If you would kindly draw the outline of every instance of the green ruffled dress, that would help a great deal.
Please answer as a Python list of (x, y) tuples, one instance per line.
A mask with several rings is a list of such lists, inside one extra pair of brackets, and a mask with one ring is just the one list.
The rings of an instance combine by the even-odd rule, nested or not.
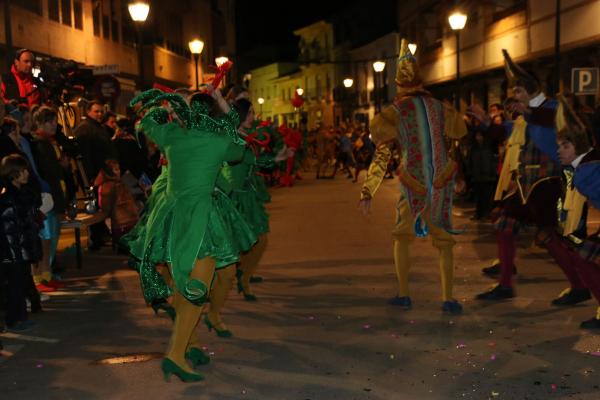
[[(151, 211), (159, 201), (166, 191), (168, 176), (167, 166), (162, 166), (161, 173), (154, 183), (153, 182), (151, 193), (145, 204), (138, 222), (133, 229), (122, 237), (120, 243), (128, 249), (131, 256), (139, 261), (143, 258), (145, 246), (144, 246), (146, 227), (147, 221)], [(153, 256), (152, 259), (157, 259), (162, 258), (159, 256)], [(139, 270), (139, 265), (135, 267)]]
[[(251, 148), (246, 147), (242, 158), (239, 162), (228, 164), (223, 168), (221, 177), (218, 181), (218, 186), (224, 190), (234, 202), (238, 210), (252, 228), (253, 232), (257, 237), (269, 231), (269, 216), (265, 209), (264, 205), (270, 198), (263, 180), (257, 173), (256, 157)], [(243, 249), (243, 251), (248, 251), (251, 247)]]
[[(189, 277), (197, 259), (211, 257), (215, 259), (219, 268), (239, 261), (240, 246), (256, 242), (256, 236), (235, 207), (234, 203), (220, 191), (214, 188), (224, 162), (233, 162), (243, 157), (244, 147), (229, 134), (219, 129), (217, 125), (204, 128), (182, 128), (177, 123), (159, 124), (151, 118), (145, 117), (140, 124), (144, 132), (164, 153), (168, 161), (166, 186), (149, 212), (144, 234), (142, 260), (140, 271), (142, 287), (146, 300), (170, 291), (154, 267), (154, 263), (163, 262), (169, 263), (176, 288), (190, 301), (199, 304), (204, 301), (208, 289), (205, 284)], [(139, 238), (133, 247), (139, 249)]]

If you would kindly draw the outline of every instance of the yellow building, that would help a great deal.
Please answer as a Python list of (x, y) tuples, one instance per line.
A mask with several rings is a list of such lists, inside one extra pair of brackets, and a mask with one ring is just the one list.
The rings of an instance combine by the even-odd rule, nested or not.
[[(263, 118), (269, 118), (279, 124), (284, 123), (298, 123), (301, 119), (305, 119), (309, 128), (314, 128), (317, 124), (332, 125), (336, 122), (336, 105), (333, 98), (333, 88), (341, 84), (340, 76), (334, 63), (337, 54), (334, 44), (333, 29), (332, 25), (324, 21), (320, 21), (311, 25), (294, 31), (295, 35), (299, 36), (299, 63), (275, 63), (255, 69), (251, 71), (250, 90), (253, 102), (260, 113), (259, 97), (265, 100), (262, 106)], [(305, 103), (300, 107), (296, 109), (291, 102), (299, 88)]]
[[(13, 49), (28, 48), (35, 52), (36, 56), (74, 61), (83, 67), (94, 67), (108, 65), (120, 83), (122, 96), (112, 105), (121, 110), (133, 94), (140, 69), (136, 47), (136, 28), (129, 14), (126, 0), (24, 0), (10, 2), (10, 24)], [(205, 43), (200, 63), (200, 80), (209, 65), (214, 64), (214, 58), (223, 55), (232, 57), (235, 53), (234, 11), (233, 0), (197, 0), (192, 2), (183, 0), (159, 1), (149, 1), (150, 11), (143, 29), (144, 44), (143, 48), (144, 80), (147, 86), (155, 82), (172, 87), (192, 87), (195, 83), (194, 63), (188, 49), (188, 42), (194, 38), (201, 38)], [(0, 30), (0, 43), (2, 47), (2, 71), (8, 71), (7, 38), (6, 27)], [(5, 22), (4, 8), (0, 8), (0, 20)]]

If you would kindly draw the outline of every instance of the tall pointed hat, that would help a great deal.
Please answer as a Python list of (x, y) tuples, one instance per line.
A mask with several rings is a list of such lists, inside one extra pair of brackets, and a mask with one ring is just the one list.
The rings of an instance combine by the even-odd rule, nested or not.
[(533, 93), (541, 88), (537, 78), (514, 62), (506, 49), (502, 49), (504, 60), (505, 73), (508, 80), (509, 87), (521, 86), (525, 88), (529, 93)]
[(559, 105), (556, 114), (555, 120), (557, 133), (557, 140), (562, 141), (566, 140), (572, 143), (575, 147), (577, 155), (585, 154), (591, 149), (589, 137), (588, 127), (577, 114), (570, 105), (564, 95), (560, 94), (558, 95)]
[(409, 49), (407, 40), (403, 38), (401, 42), (399, 57), (397, 62), (396, 83), (398, 87), (397, 92), (399, 96), (411, 94), (413, 92), (420, 92), (424, 91), (417, 63), (416, 59)]

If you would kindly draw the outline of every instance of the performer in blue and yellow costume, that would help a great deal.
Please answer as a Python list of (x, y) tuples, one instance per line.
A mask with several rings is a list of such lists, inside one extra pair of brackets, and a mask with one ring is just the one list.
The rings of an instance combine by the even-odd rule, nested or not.
[[(498, 267), (484, 268), (484, 273), (499, 271), (498, 283), (488, 290), (477, 295), (478, 300), (500, 300), (514, 297), (512, 276), (516, 270), (514, 262), (516, 255), (518, 235), (523, 224), (530, 224), (535, 226), (537, 230), (546, 231), (555, 229), (557, 225), (557, 203), (561, 193), (560, 167), (558, 163), (555, 120), (557, 101), (544, 95), (539, 80), (533, 73), (522, 68), (513, 61), (506, 50), (503, 50), (506, 74), (509, 85), (517, 102), (513, 103), (509, 111), (521, 114), (514, 120), (502, 125), (488, 124), (487, 117), (479, 116), (489, 127), (487, 133), (497, 137), (508, 137), (506, 153), (496, 190), (495, 199), (500, 202), (500, 214), (495, 223), (499, 262)], [(500, 134), (492, 132), (500, 129)]]
[(365, 215), (369, 211), (371, 199), (385, 176), (393, 145), (397, 144), (401, 150), (401, 165), (399, 169), (402, 195), (398, 204), (396, 225), (393, 234), (394, 259), (399, 287), (397, 296), (391, 300), (390, 304), (411, 308), (412, 303), (408, 287), (408, 276), (410, 267), (409, 247), (415, 236), (421, 237), (431, 234), (434, 246), (440, 251), (440, 269), (442, 285), (442, 311), (452, 313), (461, 313), (462, 307), (452, 296), (454, 266), (453, 261), (453, 248), (455, 244), (451, 224), (452, 203), (457, 165), (449, 156), (445, 138), (458, 139), (466, 134), (466, 127), (462, 118), (455, 110), (432, 97), (423, 87), (416, 60), (408, 48), (408, 41), (402, 39), (396, 79), (398, 93), (393, 105), (387, 107), (373, 119), (370, 128), (372, 139), (378, 147), (362, 188), (359, 206)]
[[(249, 282), (250, 278), (257, 268), (267, 244), (267, 234), (269, 230), (269, 218), (264, 206), (264, 201), (269, 198), (264, 183), (260, 183), (263, 178), (257, 175), (258, 166), (255, 148), (261, 142), (256, 131), (249, 135), (248, 130), (252, 128), (254, 121), (254, 112), (251, 102), (246, 99), (238, 99), (233, 106), (238, 112), (241, 122), (238, 132), (240, 136), (247, 143), (241, 160), (225, 165), (217, 182), (218, 189), (228, 195), (235, 204), (237, 209), (251, 228), (258, 241), (252, 246), (239, 246), (243, 253), (240, 259), (238, 274), (238, 290), (243, 293), (246, 300), (256, 300), (256, 296), (250, 291)], [(209, 310), (204, 321), (209, 329), (214, 329), (219, 337), (231, 337), (232, 333), (226, 326), (222, 320), (221, 313), (236, 276), (235, 264), (218, 270), (214, 286), (211, 292)]]
[[(236, 133), (239, 118), (233, 109), (224, 118), (214, 119), (208, 115), (208, 110), (200, 101), (190, 107), (180, 95), (166, 94), (156, 97), (146, 104), (145, 108), (153, 106), (142, 119), (139, 125), (141, 129), (162, 151), (168, 162), (167, 185), (163, 195), (159, 197), (149, 214), (143, 238), (144, 245), (140, 268), (143, 292), (168, 293), (172, 291), (154, 266), (162, 261), (168, 264), (173, 281), (173, 306), (176, 312), (172, 336), (166, 356), (161, 365), (166, 379), (173, 373), (185, 381), (203, 380), (203, 376), (191, 370), (187, 365), (186, 358), (196, 365), (195, 355), (201, 350), (193, 351), (189, 347), (193, 332), (201, 316), (202, 306), (207, 298), (216, 268), (233, 264), (239, 260), (239, 243), (248, 242), (253, 243), (255, 238), (230, 200), (215, 190), (216, 182), (224, 162), (239, 160), (243, 156), (244, 143)], [(213, 95), (223, 110), (230, 108), (216, 90)], [(170, 103), (170, 109), (160, 107), (166, 100)]]
[[(566, 214), (560, 225), (561, 230), (544, 232), (538, 235), (538, 240), (543, 243), (567, 277), (571, 286), (553, 304), (558, 305), (572, 305), (590, 299), (590, 291), (600, 305), (600, 231), (588, 236), (579, 233), (586, 204), (600, 209), (600, 151), (590, 146), (590, 131), (570, 106), (564, 97), (559, 96), (560, 103), (556, 117), (558, 152), (561, 163), (565, 168), (564, 174), (566, 175), (565, 199), (562, 208)], [(594, 317), (581, 323), (580, 327), (584, 329), (600, 330), (600, 307), (598, 307)]]

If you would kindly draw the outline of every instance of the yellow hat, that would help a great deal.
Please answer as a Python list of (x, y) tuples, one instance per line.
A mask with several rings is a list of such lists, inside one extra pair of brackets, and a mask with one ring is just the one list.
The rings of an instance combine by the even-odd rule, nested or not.
[(537, 78), (514, 62), (506, 49), (502, 49), (505, 71), (509, 87), (521, 86), (526, 89), (527, 92), (532, 94), (540, 89), (540, 84)]
[(400, 51), (397, 64), (396, 83), (398, 85), (397, 92), (400, 96), (412, 94), (414, 92), (424, 92), (424, 90), (419, 72), (419, 70), (416, 59), (409, 49), (407, 40), (403, 38), (401, 41)]

